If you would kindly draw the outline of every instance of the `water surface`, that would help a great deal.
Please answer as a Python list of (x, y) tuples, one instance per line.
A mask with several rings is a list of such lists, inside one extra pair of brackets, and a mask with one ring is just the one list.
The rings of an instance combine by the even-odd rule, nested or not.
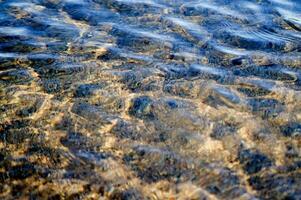
[(181, 199), (301, 199), (301, 4), (298, 0), (23, 0), (0, 0), (0, 199)]

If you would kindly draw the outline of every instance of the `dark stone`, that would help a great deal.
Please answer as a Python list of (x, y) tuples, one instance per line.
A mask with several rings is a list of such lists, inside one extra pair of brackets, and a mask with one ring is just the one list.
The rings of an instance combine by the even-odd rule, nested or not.
[(286, 125), (280, 127), (280, 130), (282, 134), (286, 137), (300, 137), (301, 135), (301, 124), (296, 122), (291, 122), (293, 123), (290, 123)]
[(152, 109), (153, 109), (153, 101), (150, 97), (146, 96), (140, 96), (142, 97), (138, 97), (132, 100), (131, 105), (128, 112), (132, 116), (143, 119), (145, 118), (150, 119), (154, 119), (155, 117), (155, 116)]
[(144, 77), (142, 76), (144, 75), (139, 76), (139, 74), (135, 71), (131, 71), (126, 73), (125, 73), (122, 79), (122, 81), (129, 89), (134, 91), (140, 88), (141, 87), (141, 83)]
[(293, 172), (301, 169), (301, 161), (297, 161), (295, 162), (290, 165), (285, 167), (285, 172)]
[(284, 108), (282, 103), (275, 99), (263, 98), (252, 98), (254, 99), (249, 99), (248, 104), (250, 107), (252, 112), (255, 112), (262, 116), (264, 119), (276, 117)]
[(138, 146), (131, 152), (125, 155), (123, 159), (125, 163), (131, 167), (133, 171), (135, 171), (140, 178), (149, 183), (156, 182), (160, 180), (168, 180), (174, 182), (178, 182), (179, 180), (184, 181), (190, 179), (196, 175), (194, 171), (188, 168), (188, 166), (185, 160), (179, 157), (171, 152), (165, 150), (159, 149), (153, 150), (148, 147)]
[[(67, 136), (60, 139), (61, 144), (68, 148), (72, 151), (78, 152), (79, 151), (85, 152), (85, 154), (92, 158), (92, 157), (96, 159), (104, 159), (108, 157), (108, 154), (100, 152), (94, 152), (97, 151), (95, 150), (100, 148), (102, 144), (99, 138), (94, 138), (88, 137), (80, 133), (76, 132), (68, 132)], [(84, 157), (86, 156), (81, 156)]]
[(166, 102), (169, 108), (174, 109), (178, 108), (179, 106), (176, 100), (169, 100)]
[(272, 92), (268, 90), (263, 88), (257, 87), (239, 87), (241, 88), (236, 89), (240, 92), (249, 97), (255, 97), (268, 95), (268, 94)]
[(26, 153), (26, 155), (39, 155), (48, 157), (50, 163), (48, 164), (59, 165), (66, 160), (66, 152), (62, 149), (49, 147), (44, 144), (36, 142), (37, 143), (31, 143), (31, 145), (28, 149)]
[(65, 146), (70, 148), (74, 147), (78, 147), (80, 146), (87, 141), (87, 139), (83, 134), (76, 132), (69, 132), (67, 136), (60, 139), (60, 142)]
[(125, 121), (121, 120), (120, 119), (114, 127), (113, 126), (112, 132), (119, 138), (128, 138), (132, 140), (137, 140), (142, 139), (144, 135), (138, 130), (137, 131), (137, 127)]
[(56, 79), (46, 79), (43, 84), (44, 86), (45, 91), (48, 93), (56, 93), (61, 91), (62, 89), (62, 82), (61, 84), (60, 80)]
[(298, 148), (291, 145), (287, 145), (287, 149), (286, 154), (285, 152), (286, 157), (291, 158), (297, 158), (299, 157)]
[(12, 166), (9, 170), (8, 174), (10, 179), (22, 179), (20, 180), (27, 178), (36, 174), (36, 170), (33, 164), (29, 163), (25, 163), (20, 165), (14, 166)]
[(28, 81), (32, 80), (32, 76), (30, 74), (27, 70), (19, 69), (14, 69), (16, 70), (12, 70), (0, 73), (0, 81), (2, 81), (6, 83), (21, 83), (30, 82)]
[(301, 181), (301, 175), (300, 173), (294, 174), (282, 175), (272, 174), (266, 175), (262, 177), (260, 176), (251, 176), (249, 180), (248, 179), (249, 184), (253, 187), (253, 189), (257, 190), (260, 195), (261, 198), (266, 199), (284, 199), (289, 197), (293, 197), (296, 199), (300, 199), (301, 195), (301, 191), (300, 187)]
[(272, 166), (272, 162), (268, 157), (261, 153), (257, 151), (253, 151), (246, 149), (247, 150), (243, 150), (239, 151), (238, 156), (238, 158), (243, 167), (244, 171), (248, 174), (253, 174), (258, 172), (265, 168), (268, 168)]
[(221, 193), (220, 189), (215, 185), (210, 185), (206, 187), (206, 191), (207, 189), (210, 193), (217, 194)]
[(30, 123), (30, 122), (26, 120), (17, 120), (13, 121), (7, 124), (0, 124), (0, 128), (3, 128), (5, 130), (14, 129), (18, 129), (23, 128), (31, 124)]
[(95, 125), (98, 126), (105, 124), (111, 123), (111, 119), (109, 115), (101, 109), (102, 108), (96, 105), (92, 105), (87, 103), (75, 103), (73, 106), (71, 111), (76, 114), (87, 119), (87, 120), (97, 122)]
[(23, 117), (28, 117), (35, 113), (37, 111), (37, 107), (35, 106), (31, 106), (26, 108), (25, 108), (18, 111), (17, 114), (18, 116)]
[(23, 129), (10, 129), (10, 130), (6, 132), (5, 137), (5, 141), (11, 144), (19, 144), (23, 142), (28, 138), (30, 137), (29, 130), (30, 129), (25, 128)]
[(72, 119), (71, 119), (68, 117), (64, 116), (62, 120), (56, 124), (55, 123), (55, 128), (59, 130), (68, 130), (72, 128)]
[(189, 74), (191, 76), (194, 76), (199, 75), (199, 71), (195, 69), (190, 69), (183, 65), (181, 64), (177, 64), (179, 65), (175, 65), (167, 66), (166, 73), (166, 79), (170, 80), (184, 78), (189, 78)]
[[(19, 144), (25, 141), (25, 139), (30, 138), (31, 134), (30, 133), (30, 129), (26, 127), (30, 124), (26, 121), (21, 121), (15, 120), (17, 121), (14, 121), (9, 124), (2, 125), (2, 130), (0, 132), (0, 140), (4, 141), (11, 144)], [(1, 125), (0, 127), (1, 129)]]
[(109, 196), (109, 199), (111, 200), (138, 200), (143, 199), (143, 198), (142, 194), (138, 191), (134, 189), (129, 189), (124, 191), (116, 190)]
[(164, 142), (168, 140), (169, 138), (168, 139), (168, 134), (164, 133), (160, 133), (154, 138), (154, 142)]
[(33, 154), (46, 156), (49, 157), (53, 156), (57, 153), (59, 152), (55, 151), (57, 150), (50, 147), (46, 146), (43, 144), (36, 143), (32, 143), (30, 147), (29, 147), (27, 151), (27, 155), (33, 155)]
[(221, 139), (226, 136), (233, 135), (237, 132), (237, 128), (234, 126), (229, 125), (217, 124), (214, 128), (211, 134), (210, 133), (210, 137), (214, 138), (215, 139)]
[(269, 107), (274, 108), (281, 104), (280, 103), (278, 100), (274, 99), (258, 98), (253, 98), (255, 99), (250, 99), (249, 104), (252, 108), (252, 112), (253, 110), (254, 112), (264, 110), (262, 109), (267, 108)]
[(78, 86), (75, 92), (74, 96), (77, 97), (87, 97), (93, 95), (93, 92), (98, 89), (102, 87), (101, 86), (96, 84), (85, 84)]
[(241, 193), (246, 193), (245, 189), (241, 187), (241, 183), (237, 174), (233, 171), (231, 169), (222, 167), (222, 168), (218, 167), (214, 169), (210, 167), (209, 171), (207, 168), (208, 166), (204, 165), (206, 166), (202, 166), (202, 174), (200, 178), (204, 180), (203, 183), (204, 184), (202, 187), (211, 193), (222, 199), (226, 196), (227, 198), (231, 199), (235, 199), (240, 196), (241, 196)]
[(62, 63), (64, 64), (59, 64), (48, 66), (41, 67), (36, 70), (42, 77), (48, 78), (61, 75), (71, 75), (77, 73), (83, 72), (85, 67), (86, 66), (78, 64), (70, 63)]
[(287, 73), (282, 72), (285, 70), (287, 70), (287, 68), (280, 66), (274, 65), (272, 66), (251, 66), (234, 70), (234, 75), (241, 76), (254, 76), (259, 77), (265, 79), (275, 80), (282, 81), (294, 81), (295, 79), (295, 77)]

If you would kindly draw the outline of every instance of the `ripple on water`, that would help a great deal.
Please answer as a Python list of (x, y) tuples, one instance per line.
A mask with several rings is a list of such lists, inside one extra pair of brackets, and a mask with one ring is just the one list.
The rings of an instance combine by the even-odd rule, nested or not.
[(5, 199), (166, 199), (300, 199), (301, 178), (300, 173), (300, 141), (301, 119), (300, 115), (301, 65), (301, 24), (300, 19), (301, 3), (296, 0), (202, 0), (85, 0), (6, 0), (0, 1), (0, 198)]

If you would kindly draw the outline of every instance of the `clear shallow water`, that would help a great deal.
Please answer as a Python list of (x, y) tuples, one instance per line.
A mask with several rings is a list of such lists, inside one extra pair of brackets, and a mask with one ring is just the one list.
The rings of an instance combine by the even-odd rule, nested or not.
[(92, 1), (58, 0), (7, 1), (1, 0), (0, 6), (0, 199), (30, 198), (35, 199), (285, 199), (301, 199), (300, 149), (301, 145), (301, 53), (301, 5), (300, 1), (262, 0), (210, 0), (205, 1), (163, 0), (96, 0)]

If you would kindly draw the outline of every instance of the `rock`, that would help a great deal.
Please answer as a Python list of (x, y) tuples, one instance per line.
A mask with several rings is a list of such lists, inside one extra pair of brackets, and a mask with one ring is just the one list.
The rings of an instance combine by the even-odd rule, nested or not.
[(114, 118), (114, 116), (110, 115), (104, 111), (104, 110), (97, 106), (86, 103), (82, 102), (84, 103), (75, 103), (72, 108), (72, 112), (86, 119), (91, 122), (98, 122), (94, 125), (100, 126), (106, 124), (110, 124)]
[(192, 177), (193, 172), (187, 169), (187, 163), (174, 154), (170, 152), (160, 149), (156, 149), (149, 147), (140, 146), (133, 149), (133, 151), (126, 155), (123, 160), (128, 165), (135, 171), (140, 178), (149, 183), (155, 182), (166, 179), (170, 181), (176, 181), (181, 178), (185, 179), (191, 176)]
[(259, 98), (252, 98), (254, 99), (250, 99), (249, 104), (251, 107), (252, 105), (252, 111), (257, 112), (255, 111), (259, 111), (266, 110), (264, 109), (271, 107), (269, 108), (274, 108), (280, 105), (280, 102), (279, 101), (275, 99)]
[(23, 164), (15, 166), (12, 166), (9, 170), (8, 174), (10, 179), (17, 179), (21, 180), (27, 178), (36, 174), (36, 170), (33, 164), (29, 163), (23, 163)]
[(237, 130), (237, 127), (229, 125), (226, 125), (221, 123), (217, 123), (213, 129), (211, 135), (210, 133), (210, 137), (214, 138), (215, 139), (221, 139), (226, 136), (230, 136), (236, 134)]
[(98, 138), (92, 137), (94, 138), (89, 137), (77, 132), (69, 132), (67, 136), (60, 139), (61, 144), (73, 151), (93, 152), (94, 150), (102, 145), (102, 141)]
[(62, 64), (58, 64), (49, 66), (41, 67), (40, 68), (36, 70), (42, 77), (52, 77), (66, 75), (71, 75), (82, 72), (84, 71), (85, 67), (84, 65), (71, 63), (64, 63)]
[(266, 98), (253, 98), (248, 100), (248, 104), (250, 107), (251, 111), (256, 113), (260, 115), (264, 119), (276, 117), (279, 113), (283, 111), (284, 107), (283, 104), (276, 99)]
[(30, 136), (29, 132), (30, 132), (29, 128), (24, 128), (22, 129), (10, 129), (10, 130), (6, 132), (5, 137), (5, 141), (11, 144), (19, 144), (23, 143), (26, 139), (30, 138)]
[(234, 70), (234, 75), (239, 76), (244, 76), (248, 77), (251, 76), (255, 76), (260, 78), (273, 80), (280, 81), (286, 81), (288, 82), (295, 81), (296, 77), (293, 74), (293, 72), (291, 73), (285, 71), (291, 71), (291, 70), (279, 65), (272, 65), (270, 66), (249, 66), (245, 68), (241, 68), (237, 69)]
[(271, 167), (272, 165), (272, 161), (265, 155), (257, 151), (252, 151), (248, 149), (244, 150), (239, 151), (238, 156), (238, 158), (243, 167), (244, 171), (248, 174), (253, 174), (261, 171), (262, 169)]
[[(208, 186), (206, 186), (206, 190), (209, 192), (218, 196), (222, 196), (225, 192), (227, 197), (231, 197), (232, 196), (233, 198), (238, 197), (247, 192), (246, 191), (244, 188), (240, 188), (239, 185), (239, 180), (237, 176), (232, 174), (225, 176), (222, 174), (218, 174), (218, 175), (211, 177), (213, 179), (212, 181), (208, 181)], [(214, 181), (214, 177), (215, 178), (219, 180), (218, 181)]]
[(27, 139), (31, 137), (31, 132), (30, 128), (26, 127), (30, 124), (26, 121), (15, 121), (10, 124), (4, 125), (2, 131), (0, 128), (0, 140), (1, 140), (10, 144), (18, 144), (22, 143)]
[(92, 95), (93, 95), (94, 91), (98, 89), (102, 88), (102, 86), (97, 84), (82, 84), (84, 85), (79, 85), (75, 91), (74, 96), (77, 97), (88, 97)]
[(109, 196), (109, 199), (112, 200), (141, 200), (146, 198), (143, 198), (143, 196), (138, 190), (134, 189), (128, 189), (124, 191), (117, 190), (113, 191)]
[(32, 80), (32, 76), (31, 75), (27, 70), (23, 69), (13, 69), (15, 70), (10, 70), (2, 72), (0, 72), (0, 84), (3, 80), (4, 83), (12, 83), (17, 84), (24, 83), (28, 82)]
[(62, 84), (59, 79), (47, 79), (43, 81), (44, 90), (48, 93), (55, 93), (59, 92), (63, 89)]
[(178, 102), (175, 100), (169, 99), (171, 100), (167, 100), (166, 103), (166, 105), (171, 109), (175, 109), (179, 107)]
[(131, 105), (128, 111), (130, 115), (141, 119), (154, 119), (155, 117), (154, 113), (153, 112), (153, 104), (154, 102), (150, 97), (146, 96), (135, 97), (131, 102)]
[(268, 95), (268, 94), (272, 92), (267, 89), (261, 87), (255, 86), (253, 87), (239, 87), (237, 90), (245, 95), (249, 97), (256, 97)]
[(35, 106), (31, 106), (26, 108), (25, 108), (18, 111), (17, 114), (18, 116), (22, 117), (26, 117), (30, 116), (37, 111), (37, 110)]
[(261, 199), (300, 199), (301, 197), (301, 191), (300, 187), (301, 181), (301, 175), (299, 172), (298, 174), (284, 175), (269, 174), (262, 177), (258, 176), (252, 176), (248, 181), (251, 186), (256, 190), (257, 190), (260, 195)]
[(286, 137), (300, 137), (301, 135), (301, 124), (296, 122), (291, 122), (293, 123), (290, 123), (286, 125), (280, 127), (280, 130), (282, 134)]

